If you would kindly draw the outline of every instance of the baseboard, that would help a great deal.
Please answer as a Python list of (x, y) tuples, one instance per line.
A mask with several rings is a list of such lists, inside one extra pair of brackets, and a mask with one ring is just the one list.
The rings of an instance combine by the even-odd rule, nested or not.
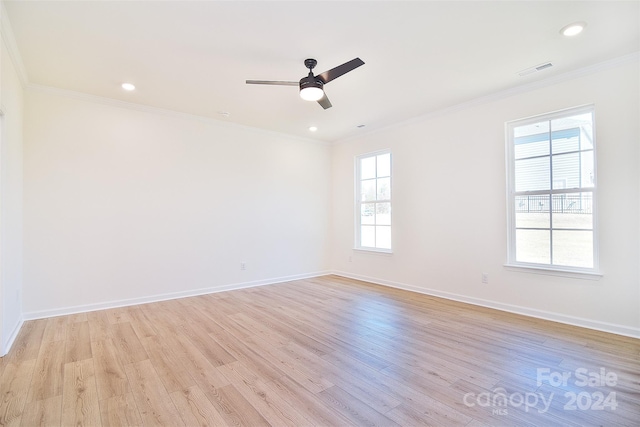
[(16, 339), (18, 335), (25, 320), (24, 317), (21, 317), (14, 327), (11, 333), (3, 343), (2, 341), (2, 347), (0, 350), (1, 352), (0, 357), (4, 356), (8, 353)]
[(382, 279), (339, 271), (323, 271), (317, 272), (266, 279), (172, 293), (161, 294), (145, 297), (111, 301), (103, 303), (92, 304), (49, 310), (26, 312), (3, 345), (2, 351), (3, 355), (8, 352), (16, 338), (24, 321), (108, 309), (169, 300), (261, 286), (311, 278), (331, 274), (381, 285), (410, 291), (451, 300), (503, 311), (566, 324), (640, 339), (640, 329), (627, 326), (598, 321), (530, 308), (471, 297)]
[(310, 273), (273, 278), (254, 281), (237, 283), (213, 287), (196, 289), (187, 291), (175, 292), (130, 299), (116, 300), (102, 303), (90, 304), (79, 306), (66, 307), (57, 309), (27, 312), (23, 313), (23, 320), (32, 320), (87, 312), (150, 303), (202, 295), (228, 291), (274, 284), (316, 277), (323, 276), (331, 273), (327, 271)]
[(508, 304), (461, 295), (427, 288), (360, 275), (339, 271), (333, 271), (332, 274), (348, 278), (365, 281), (376, 284), (410, 291), (451, 300), (522, 315), (561, 323), (615, 334), (635, 338), (640, 338), (640, 328), (636, 328), (623, 325), (609, 323), (551, 312), (515, 305)]

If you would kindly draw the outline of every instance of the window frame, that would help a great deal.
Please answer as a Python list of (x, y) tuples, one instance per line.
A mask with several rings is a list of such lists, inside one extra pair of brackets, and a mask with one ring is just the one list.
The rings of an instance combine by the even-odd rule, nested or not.
[[(511, 121), (505, 123), (507, 190), (507, 262), (504, 266), (519, 269), (524, 269), (534, 273), (553, 274), (570, 277), (596, 279), (602, 276), (599, 263), (598, 214), (598, 183), (596, 121), (595, 105), (589, 104)], [(516, 256), (516, 213), (515, 202), (517, 196), (532, 193), (549, 194), (552, 199), (554, 194), (581, 193), (592, 193), (592, 239), (593, 267), (586, 267), (554, 265), (551, 258), (549, 264), (517, 261)], [(579, 187), (566, 189), (554, 189), (550, 181), (550, 188), (544, 190), (516, 191), (515, 141), (514, 128), (544, 121), (552, 121), (560, 118), (573, 116), (587, 113), (591, 113), (593, 141), (593, 187), (585, 187), (581, 182)], [(549, 154), (550, 161), (549, 168), (550, 179), (553, 180), (553, 156), (563, 153), (554, 153), (550, 149)], [(550, 212), (549, 230), (553, 235), (554, 225), (551, 219), (554, 213)], [(553, 244), (551, 239), (549, 245)], [(554, 131), (550, 129), (550, 133)]]
[[(354, 197), (354, 217), (355, 221), (354, 246), (354, 250), (387, 254), (393, 254), (393, 216), (392, 212), (393, 208), (393, 156), (390, 148), (362, 154), (355, 156), (354, 161), (354, 180), (355, 184)], [(390, 221), (389, 225), (391, 243), (389, 248), (370, 247), (361, 245), (361, 217), (362, 203), (390, 203)], [(373, 202), (369, 201), (363, 202), (361, 199), (361, 184), (363, 180), (361, 178), (361, 160), (368, 158), (380, 156), (380, 155), (389, 154), (389, 167), (390, 195), (389, 199), (377, 200)], [(379, 178), (376, 171), (375, 180)]]

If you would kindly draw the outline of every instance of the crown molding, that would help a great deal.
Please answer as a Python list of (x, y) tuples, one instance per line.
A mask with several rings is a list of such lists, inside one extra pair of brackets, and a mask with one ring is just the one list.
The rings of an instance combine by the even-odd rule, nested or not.
[(335, 141), (334, 145), (342, 144), (361, 139), (364, 137), (406, 126), (417, 123), (431, 120), (438, 117), (504, 99), (519, 94), (555, 85), (560, 83), (596, 73), (620, 66), (640, 60), (640, 52), (635, 52), (626, 55), (591, 65), (534, 82), (527, 83), (503, 90), (448, 107), (418, 116), (396, 123), (371, 130), (368, 132)]
[(64, 89), (43, 85), (30, 83), (26, 85), (26, 91), (40, 92), (96, 104), (148, 113), (182, 119), (201, 122), (225, 128), (247, 131), (273, 137), (284, 138), (291, 141), (310, 143), (329, 147), (331, 143), (325, 141), (277, 132), (216, 119), (211, 117), (198, 115), (135, 103)]
[(28, 75), (24, 66), (14, 35), (11, 23), (6, 10), (4, 1), (0, 0), (0, 33), (3, 42), (7, 49), (10, 58), (13, 64), (19, 79), (23, 87), (27, 87), (29, 83), (28, 79)]

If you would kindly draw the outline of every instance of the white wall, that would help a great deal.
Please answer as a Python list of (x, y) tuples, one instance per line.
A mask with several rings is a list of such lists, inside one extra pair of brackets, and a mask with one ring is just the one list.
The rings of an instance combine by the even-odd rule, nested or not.
[[(25, 226), (24, 311), (27, 318), (148, 300), (302, 277), (327, 271), (328, 207), (330, 200), (330, 146), (218, 122), (150, 110), (128, 108), (54, 90), (30, 88), (26, 91), (24, 144)], [(240, 271), (240, 262), (246, 263), (246, 271)]]
[[(461, 300), (626, 334), (640, 336), (639, 231), (640, 227), (639, 78), (640, 73), (636, 56), (565, 81), (441, 114), (420, 119), (340, 143), (334, 147), (332, 155), (333, 202), (332, 213), (332, 266), (338, 273)], [(508, 121), (590, 103), (596, 106), (597, 151), (599, 195), (600, 266), (604, 276), (596, 281), (536, 274), (506, 269), (506, 196), (504, 123)], [(354, 156), (390, 147), (393, 157), (393, 256), (354, 251)], [(481, 285), (481, 272), (489, 273), (489, 285)]]
[(0, 355), (4, 355), (15, 338), (22, 322), (22, 313), (21, 309), (23, 224), (22, 199), (23, 195), (22, 176), (22, 127), (23, 89), (3, 39), (1, 45), (0, 109), (2, 113), (0, 135), (0, 319)]

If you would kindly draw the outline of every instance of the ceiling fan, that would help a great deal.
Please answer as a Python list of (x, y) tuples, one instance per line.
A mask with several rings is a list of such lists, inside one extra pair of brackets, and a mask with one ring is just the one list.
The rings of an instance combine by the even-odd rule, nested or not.
[(316, 59), (306, 59), (304, 63), (309, 70), (308, 76), (302, 78), (299, 82), (283, 81), (246, 80), (246, 84), (278, 85), (289, 86), (299, 86), (301, 99), (311, 101), (317, 101), (325, 110), (333, 106), (324, 92), (323, 86), (333, 80), (347, 73), (364, 64), (360, 58), (356, 58), (336, 67), (315, 76), (313, 74), (313, 69), (317, 64)]

